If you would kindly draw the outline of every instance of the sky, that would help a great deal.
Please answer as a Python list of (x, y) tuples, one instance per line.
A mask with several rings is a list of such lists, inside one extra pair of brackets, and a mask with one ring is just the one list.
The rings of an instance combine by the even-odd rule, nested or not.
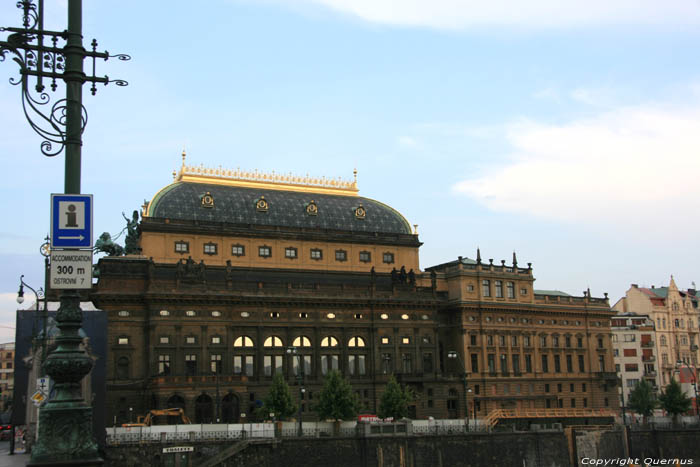
[[(125, 225), (121, 212), (130, 213), (172, 181), (172, 171), (180, 166), (183, 147), (189, 164), (351, 179), (357, 168), (360, 194), (393, 206), (419, 229), (422, 268), (465, 256), (510, 261), (515, 250), (520, 265), (532, 262), (537, 288), (561, 290), (579, 296), (589, 287), (594, 297), (609, 293), (613, 305), (632, 284), (666, 286), (672, 274), (681, 289), (699, 281), (700, 187), (700, 60), (700, 3), (694, 0), (590, 0), (509, 2), (505, 0), (234, 0), (147, 2), (126, 0), (119, 2), (83, 2), (84, 44), (96, 37), (99, 50), (132, 55), (132, 61), (98, 61), (96, 74), (128, 80), (128, 87), (99, 86), (96, 97), (83, 89), (88, 118), (83, 141), (82, 192), (95, 195), (94, 233), (118, 234)], [(49, 194), (63, 192), (63, 154), (49, 159), (40, 153), (41, 141), (23, 116), (19, 88), (8, 83), (19, 67), (8, 59), (0, 63), (0, 155), (4, 174), (0, 192), (0, 341), (12, 341), (19, 276), (36, 289), (43, 284), (43, 260), (38, 251), (49, 229)], [(45, 22), (47, 29), (65, 30), (67, 1), (46, 2)], [(0, 26), (21, 26), (21, 15), (14, 2), (1, 2)], [(60, 84), (51, 102), (64, 97)]]

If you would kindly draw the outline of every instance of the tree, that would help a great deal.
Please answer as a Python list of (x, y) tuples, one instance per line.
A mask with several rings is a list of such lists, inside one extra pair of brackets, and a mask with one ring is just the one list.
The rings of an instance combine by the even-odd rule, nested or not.
[(396, 420), (408, 416), (408, 404), (412, 401), (413, 396), (410, 390), (402, 388), (392, 375), (389, 380), (380, 401), (379, 412), (378, 414), (380, 418), (393, 418)]
[(276, 420), (283, 420), (287, 419), (296, 412), (297, 408), (292, 399), (289, 387), (280, 373), (276, 373), (273, 378), (272, 384), (267, 395), (263, 400), (263, 406), (259, 410), (264, 418), (268, 418), (270, 413), (274, 413)]
[(653, 415), (653, 409), (658, 405), (652, 386), (646, 379), (641, 379), (630, 393), (627, 406), (635, 412), (643, 416), (646, 423), (646, 418)]
[(356, 397), (352, 390), (351, 385), (340, 374), (337, 370), (332, 370), (326, 377), (324, 381), (324, 385), (320, 393), (318, 402), (315, 409), (321, 419), (345, 420), (352, 419), (356, 416), (358, 409), (358, 402)]
[(659, 398), (662, 408), (668, 413), (672, 415), (675, 423), (679, 415), (689, 411), (692, 405), (692, 402), (690, 398), (684, 394), (680, 385), (675, 379), (671, 379), (671, 380)]

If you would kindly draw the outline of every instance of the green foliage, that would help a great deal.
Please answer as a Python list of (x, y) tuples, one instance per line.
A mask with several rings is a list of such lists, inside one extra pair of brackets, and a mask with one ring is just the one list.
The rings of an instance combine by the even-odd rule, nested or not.
[(635, 412), (645, 417), (653, 416), (653, 410), (658, 404), (651, 384), (647, 380), (641, 379), (630, 393), (627, 406)]
[(679, 383), (672, 378), (670, 382), (666, 387), (663, 393), (659, 397), (660, 402), (663, 409), (674, 417), (689, 411), (692, 405), (692, 400), (684, 394)]
[(381, 418), (388, 418), (392, 417), (396, 420), (406, 417), (408, 414), (408, 405), (413, 399), (413, 395), (411, 391), (400, 386), (392, 375), (388, 382), (384, 392), (381, 397), (378, 415)]
[(269, 413), (274, 413), (275, 420), (287, 420), (291, 415), (295, 414), (297, 407), (293, 402), (289, 387), (283, 377), (281, 373), (276, 373), (273, 378), (272, 384), (267, 395), (263, 400), (263, 406), (258, 409), (258, 415), (265, 419), (269, 419)]
[(358, 402), (356, 397), (352, 390), (351, 385), (342, 377), (338, 371), (334, 370), (329, 372), (324, 381), (324, 385), (320, 393), (318, 402), (315, 407), (320, 419), (347, 420), (353, 419), (356, 415), (358, 410)]

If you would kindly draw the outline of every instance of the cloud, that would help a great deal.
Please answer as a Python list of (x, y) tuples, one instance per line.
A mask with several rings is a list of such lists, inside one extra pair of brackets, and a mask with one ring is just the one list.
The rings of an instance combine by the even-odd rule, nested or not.
[(550, 28), (559, 29), (603, 25), (620, 25), (624, 24), (645, 25), (689, 24), (696, 25), (700, 22), (700, 5), (694, 0), (678, 0), (664, 3), (662, 8), (657, 0), (572, 0), (568, 1), (550, 0), (535, 0), (517, 3), (506, 0), (481, 1), (473, 0), (278, 0), (290, 4), (317, 4), (371, 22), (407, 26), (420, 26), (445, 29), (457, 29), (490, 26), (503, 26), (533, 28)]
[[(592, 118), (577, 120), (559, 125), (540, 123), (526, 120), (506, 126), (506, 138), (513, 150), (509, 160), (490, 167), (480, 176), (457, 183), (453, 189), (480, 202), (493, 210), (526, 214), (562, 221), (614, 229), (636, 229), (636, 235), (657, 234), (670, 238), (700, 233), (700, 221), (695, 214), (699, 209), (700, 187), (696, 180), (700, 169), (700, 108), (673, 109), (660, 106), (647, 105), (619, 109), (602, 113)], [(675, 226), (669, 230), (667, 222), (675, 222)]]

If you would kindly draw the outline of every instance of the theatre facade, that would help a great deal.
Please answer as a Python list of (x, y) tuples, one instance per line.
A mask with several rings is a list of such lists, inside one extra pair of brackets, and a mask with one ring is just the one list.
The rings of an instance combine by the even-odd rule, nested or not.
[(123, 424), (152, 409), (181, 407), (195, 423), (249, 421), (269, 389), (274, 373), (283, 373), (306, 419), (317, 419), (312, 409), (326, 374), (336, 368), (351, 382), (364, 413), (375, 413), (390, 374), (415, 391), (411, 418), (483, 417), (497, 409), (616, 409), (618, 400), (610, 338), (610, 308), (607, 298), (573, 297), (561, 292), (535, 290), (532, 266), (519, 265), (514, 253), (511, 262), (464, 258), (420, 270), (418, 234), (401, 214), (386, 204), (359, 196), (356, 181), (286, 176), (187, 166), (184, 161), (173, 182), (144, 204), (140, 224), (140, 255), (108, 256), (99, 261), (99, 281), (91, 297), (95, 305), (108, 313), (107, 418)]

